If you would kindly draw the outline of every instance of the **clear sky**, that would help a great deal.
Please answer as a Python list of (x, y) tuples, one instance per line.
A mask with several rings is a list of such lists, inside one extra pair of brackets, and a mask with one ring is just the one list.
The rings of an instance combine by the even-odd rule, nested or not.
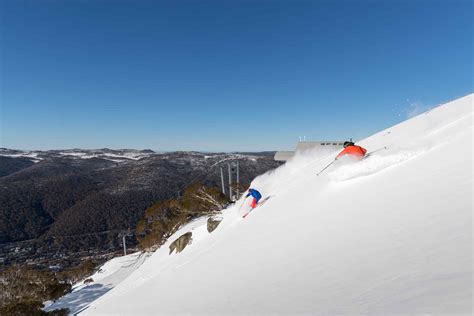
[(0, 0), (1, 47), (1, 147), (21, 149), (100, 148), (127, 148), (164, 150), (238, 151), (293, 149), (300, 135), (309, 140), (342, 139), (361, 139), (407, 118), (411, 113), (437, 105), (473, 92), (473, 6), (470, 0), (423, 1), (419, 0), (285, 1), (223, 1), (73, 0)]

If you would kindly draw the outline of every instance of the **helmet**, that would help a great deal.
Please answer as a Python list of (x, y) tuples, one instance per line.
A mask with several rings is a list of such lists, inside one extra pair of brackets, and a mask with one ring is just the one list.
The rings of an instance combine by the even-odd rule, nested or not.
[(349, 141), (345, 141), (343, 145), (344, 149), (345, 148), (349, 146), (353, 146), (355, 144), (353, 142)]

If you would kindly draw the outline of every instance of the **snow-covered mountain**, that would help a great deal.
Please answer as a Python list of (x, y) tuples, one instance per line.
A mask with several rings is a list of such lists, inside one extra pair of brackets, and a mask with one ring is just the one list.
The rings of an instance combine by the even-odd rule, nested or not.
[(121, 162), (129, 160), (138, 160), (149, 156), (155, 154), (155, 152), (148, 149), (144, 150), (124, 149), (115, 150), (106, 148), (102, 149), (93, 149), (89, 150), (85, 149), (51, 150), (45, 151), (33, 151), (15, 150), (4, 148), (0, 148), (0, 156), (7, 157), (11, 157), (15, 158), (20, 157), (28, 158), (35, 163), (48, 158), (57, 158), (61, 157), (72, 158), (79, 158), (83, 159), (100, 158), (116, 162)]
[[(387, 147), (358, 162), (338, 161), (319, 176), (315, 174), (335, 159), (335, 151), (317, 155), (311, 152), (303, 153), (276, 170), (256, 178), (252, 186), (271, 198), (243, 220), (242, 215), (249, 207), (249, 200), (242, 199), (223, 212), (223, 221), (213, 233), (207, 233), (205, 219), (198, 220), (181, 229), (167, 243), (121, 281), (109, 286), (108, 292), (83, 309), (81, 315), (168, 315), (175, 314), (198, 315), (265, 314), (351, 315), (358, 314), (472, 314), (472, 283), (473, 107), (474, 95), (472, 94), (422, 114), (378, 133), (360, 142), (370, 152)], [(193, 242), (178, 254), (169, 254), (168, 245), (185, 232), (192, 232)]]

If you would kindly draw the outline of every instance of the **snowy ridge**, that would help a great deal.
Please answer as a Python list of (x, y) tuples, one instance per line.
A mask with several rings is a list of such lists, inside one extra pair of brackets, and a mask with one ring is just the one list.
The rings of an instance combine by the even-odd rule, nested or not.
[(38, 162), (44, 159), (40, 157), (39, 158), (39, 153), (37, 152), (24, 151), (10, 150), (2, 148), (0, 150), (0, 156), (6, 157), (17, 158), (27, 158), (33, 162)]
[[(163, 156), (165, 159), (169, 153), (163, 152), (156, 152), (149, 150), (120, 149), (116, 150), (108, 149), (81, 149), (59, 150), (37, 151), (31, 151), (15, 150), (4, 148), (0, 148), (0, 156), (15, 158), (26, 158), (35, 163), (48, 158), (63, 158), (90, 159), (97, 158), (119, 163), (121, 162), (136, 161), (153, 156)], [(257, 161), (258, 156), (251, 153), (211, 153), (205, 154), (200, 152), (186, 151), (178, 152), (170, 152), (173, 153), (181, 153), (189, 157), (196, 156), (196, 158), (213, 159), (221, 158), (230, 160), (233, 159), (244, 159), (253, 161)]]
[(193, 231), (193, 242), (181, 254), (168, 255), (168, 243), (154, 253), (146, 262), (115, 287), (83, 310), (82, 315), (162, 315), (297, 314), (325, 315), (342, 314), (472, 314), (472, 180), (473, 98), (471, 94), (408, 120), (372, 136), (358, 143), (370, 151), (388, 147), (360, 162), (339, 161), (318, 177), (317, 172), (334, 160), (335, 152), (328, 152), (316, 157), (311, 151), (301, 155), (274, 171), (256, 178), (252, 185), (271, 199), (245, 219), (240, 218), (251, 201), (242, 199), (223, 212), (223, 221), (211, 235), (205, 229), (205, 218), (195, 221), (172, 236), (169, 243), (187, 231)]
[[(139, 159), (150, 156), (148, 155), (150, 154), (146, 154), (138, 152), (124, 152), (120, 154), (106, 153), (84, 152), (60, 152), (59, 154), (63, 156), (71, 156), (80, 158), (84, 159), (99, 158), (107, 159), (113, 161), (120, 161), (123, 159), (139, 160)], [(121, 159), (116, 159), (119, 158)]]
[(34, 162), (38, 162), (47, 158), (69, 157), (70, 158), (86, 159), (99, 158), (115, 162), (122, 162), (132, 160), (137, 160), (148, 157), (156, 153), (150, 150), (121, 149), (119, 150), (104, 149), (86, 150), (79, 149), (63, 150), (35, 151), (30, 151), (12, 150), (4, 148), (0, 148), (0, 156), (16, 158), (20, 157), (27, 158)]

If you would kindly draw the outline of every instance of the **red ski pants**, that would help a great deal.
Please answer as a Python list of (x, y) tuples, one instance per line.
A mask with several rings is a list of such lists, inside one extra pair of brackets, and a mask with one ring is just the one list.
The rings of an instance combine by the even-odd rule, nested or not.
[(256, 198), (253, 198), (253, 200), (251, 206), (253, 208), (255, 208), (257, 206), (257, 202)]

